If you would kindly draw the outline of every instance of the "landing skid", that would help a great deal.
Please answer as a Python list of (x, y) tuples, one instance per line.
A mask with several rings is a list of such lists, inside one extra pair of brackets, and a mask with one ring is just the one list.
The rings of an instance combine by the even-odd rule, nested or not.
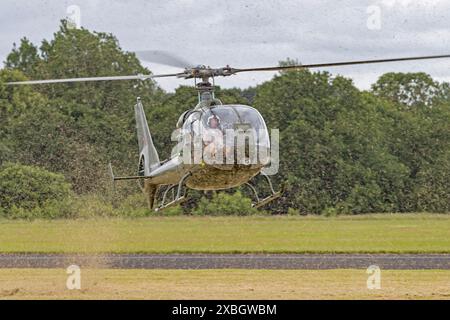
[[(189, 198), (186, 197), (187, 191), (186, 187), (182, 195), (182, 192), (185, 180), (191, 175), (188, 173), (182, 177), (178, 184), (169, 185), (162, 195), (162, 199), (158, 207), (154, 209), (155, 212), (159, 212), (170, 207), (175, 206), (184, 202)], [(168, 198), (171, 196), (172, 199), (169, 202)], [(171, 195), (168, 194), (171, 193)], [(175, 192), (176, 189), (176, 194)]]
[(249, 187), (252, 191), (256, 201), (252, 203), (252, 207), (257, 208), (259, 208), (277, 199), (284, 193), (283, 186), (280, 191), (276, 192), (274, 191), (272, 183), (269, 177), (261, 172), (261, 175), (265, 177), (270, 189), (271, 194), (268, 196), (262, 199), (258, 196), (258, 193), (255, 187), (249, 182), (245, 183), (245, 185)]

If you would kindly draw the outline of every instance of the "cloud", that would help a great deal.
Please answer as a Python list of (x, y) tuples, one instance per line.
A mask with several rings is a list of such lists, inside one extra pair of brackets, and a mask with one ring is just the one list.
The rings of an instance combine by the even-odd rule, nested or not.
[[(0, 5), (0, 55), (6, 56), (15, 42), (25, 35), (35, 42), (39, 42), (44, 38), (50, 38), (57, 29), (60, 19), (65, 16), (67, 7), (74, 4), (80, 6), (82, 25), (89, 29), (111, 32), (117, 36), (123, 48), (127, 50), (151, 49), (171, 51), (195, 63), (216, 66), (231, 65), (236, 67), (277, 65), (285, 57), (295, 58), (304, 63), (318, 63), (335, 61), (450, 53), (450, 0), (375, 0), (363, 1), (359, 0), (327, 1), (323, 0), (307, 1), (287, 0), (281, 1), (269, 0), (249, 1), (173, 0), (161, 1), (75, 0), (71, 1), (49, 0), (37, 0), (27, 3), (10, 0), (3, 0)], [(367, 88), (385, 71), (424, 71), (441, 80), (450, 81), (450, 61), (428, 61), (339, 68), (330, 68), (329, 71), (351, 77), (360, 88)], [(226, 87), (254, 85), (271, 78), (273, 73), (251, 73), (218, 80), (218, 84)], [(380, 29), (372, 30), (366, 25), (370, 16), (366, 8), (378, 5), (380, 16)], [(172, 89), (183, 82), (179, 79), (166, 79), (158, 82), (166, 89)], [(172, 68), (147, 64), (155, 74), (177, 71)]]

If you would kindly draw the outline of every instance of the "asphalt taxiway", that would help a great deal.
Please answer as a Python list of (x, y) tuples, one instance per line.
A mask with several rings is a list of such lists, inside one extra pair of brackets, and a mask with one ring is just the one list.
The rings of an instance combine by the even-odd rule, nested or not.
[(383, 269), (400, 269), (404, 270), (427, 269), (450, 269), (450, 254), (101, 254), (97, 255), (87, 254), (33, 254), (0, 254), (0, 268), (65, 268), (73, 264), (87, 268), (138, 269), (287, 269), (341, 269), (364, 268), (375, 265)]

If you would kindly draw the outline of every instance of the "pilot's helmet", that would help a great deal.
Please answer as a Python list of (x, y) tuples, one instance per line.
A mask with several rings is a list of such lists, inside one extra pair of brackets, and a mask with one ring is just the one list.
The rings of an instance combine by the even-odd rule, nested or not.
[(220, 125), (220, 118), (218, 116), (214, 115), (208, 117), (207, 123), (209, 127), (215, 129), (219, 127)]

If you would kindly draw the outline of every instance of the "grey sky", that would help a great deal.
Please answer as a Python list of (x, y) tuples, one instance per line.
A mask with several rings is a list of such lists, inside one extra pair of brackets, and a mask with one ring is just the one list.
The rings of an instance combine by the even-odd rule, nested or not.
[[(108, 0), (73, 0), (69, 1), (53, 0), (1, 0), (0, 5), (0, 58), (2, 62), (14, 43), (24, 36), (39, 44), (42, 39), (50, 39), (59, 26), (59, 20), (67, 16), (67, 8), (71, 5), (77, 5), (81, 11), (81, 25), (91, 30), (110, 32), (117, 36), (122, 47), (127, 50), (152, 49), (173, 52), (197, 64), (203, 64), (220, 67), (229, 64), (234, 67), (271, 66), (288, 57), (297, 59), (303, 63), (313, 63), (435, 54), (450, 54), (450, 0), (348, 0), (338, 1), (312, 0), (308, 1), (292, 0), (224, 1), (202, 0), (132, 0), (128, 1)], [(441, 81), (450, 81), (450, 60), (392, 63), (381, 65), (328, 68), (330, 72), (351, 77), (359, 88), (368, 88), (381, 74), (391, 71), (424, 71)], [(246, 87), (270, 79), (273, 73), (253, 73), (238, 75), (217, 81), (223, 87)], [(170, 90), (184, 82), (177, 79), (164, 79), (157, 82), (164, 88)], [(155, 73), (175, 72), (179, 69), (145, 63)], [(377, 9), (380, 13), (380, 28), (373, 24)]]

